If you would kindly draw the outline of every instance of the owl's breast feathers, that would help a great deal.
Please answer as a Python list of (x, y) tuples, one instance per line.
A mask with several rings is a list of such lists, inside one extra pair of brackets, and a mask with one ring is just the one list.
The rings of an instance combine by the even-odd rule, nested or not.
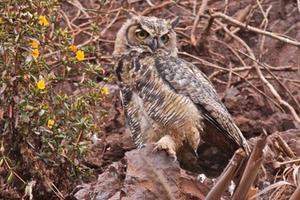
[(144, 143), (155, 142), (165, 135), (171, 135), (178, 147), (183, 145), (184, 142), (188, 142), (191, 147), (196, 151), (199, 144), (200, 136), (199, 131), (203, 131), (203, 126), (202, 117), (199, 113), (197, 108), (187, 96), (176, 93), (163, 79), (158, 72), (155, 66), (155, 60), (150, 56), (146, 56), (142, 57), (132, 57), (128, 60), (124, 59), (121, 60), (123, 68), (120, 66), (115, 69), (119, 71), (117, 74), (122, 85), (123, 101), (126, 117), (134, 139), (137, 145)]

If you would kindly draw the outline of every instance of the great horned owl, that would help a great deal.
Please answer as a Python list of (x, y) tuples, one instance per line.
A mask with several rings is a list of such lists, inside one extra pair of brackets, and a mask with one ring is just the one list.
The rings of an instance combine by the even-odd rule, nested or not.
[(156, 149), (164, 149), (173, 157), (177, 158), (182, 167), (196, 173), (203, 173), (210, 177), (218, 176), (222, 171), (237, 148), (242, 147), (248, 154), (248, 145), (240, 130), (235, 124), (226, 108), (219, 98), (210, 81), (195, 65), (177, 57), (176, 36), (174, 29), (177, 20), (171, 21), (154, 17), (133, 16), (121, 27), (116, 37), (114, 53), (116, 60), (115, 72), (121, 87), (121, 94), (126, 120), (136, 145), (140, 147), (144, 144), (154, 143)]

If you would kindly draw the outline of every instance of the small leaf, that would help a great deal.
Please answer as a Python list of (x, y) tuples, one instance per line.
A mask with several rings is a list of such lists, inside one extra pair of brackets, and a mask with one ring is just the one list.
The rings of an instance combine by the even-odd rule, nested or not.
[(23, 122), (28, 123), (30, 122), (30, 118), (28, 114), (29, 113), (23, 112), (21, 114), (21, 118)]

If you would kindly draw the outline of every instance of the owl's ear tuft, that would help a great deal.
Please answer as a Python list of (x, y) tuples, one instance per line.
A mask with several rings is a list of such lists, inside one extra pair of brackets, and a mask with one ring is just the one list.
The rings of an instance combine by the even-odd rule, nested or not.
[(174, 29), (179, 23), (180, 18), (179, 17), (180, 16), (175, 17), (174, 19), (170, 20), (171, 27)]

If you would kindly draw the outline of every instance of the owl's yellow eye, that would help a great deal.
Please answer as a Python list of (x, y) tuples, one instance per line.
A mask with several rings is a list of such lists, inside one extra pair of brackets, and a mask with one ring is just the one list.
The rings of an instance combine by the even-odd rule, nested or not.
[(161, 36), (161, 41), (165, 44), (169, 41), (169, 37), (168, 34), (164, 34), (166, 35)]
[(149, 35), (150, 34), (146, 31), (142, 29), (138, 29), (138, 31), (137, 29), (135, 33), (137, 38), (141, 40), (142, 40), (146, 39)]

